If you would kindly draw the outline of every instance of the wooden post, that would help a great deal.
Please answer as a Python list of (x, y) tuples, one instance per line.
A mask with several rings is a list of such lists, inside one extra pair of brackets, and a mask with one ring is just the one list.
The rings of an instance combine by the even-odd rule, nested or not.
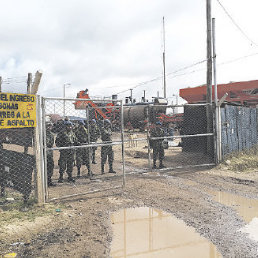
[(41, 118), (40, 113), (41, 115), (40, 108), (41, 108), (40, 103), (40, 98), (37, 94), (36, 99), (36, 126), (34, 129), (34, 152), (36, 164), (36, 195), (39, 206), (45, 203), (45, 187), (44, 180), (46, 180), (44, 176), (43, 162), (42, 143), (43, 139), (41, 133)]
[(35, 78), (31, 88), (31, 94), (37, 94), (37, 93), (41, 79), (43, 73), (41, 71), (37, 71), (35, 75)]
[(27, 94), (30, 94), (31, 92), (32, 77), (32, 73), (28, 73), (27, 86)]

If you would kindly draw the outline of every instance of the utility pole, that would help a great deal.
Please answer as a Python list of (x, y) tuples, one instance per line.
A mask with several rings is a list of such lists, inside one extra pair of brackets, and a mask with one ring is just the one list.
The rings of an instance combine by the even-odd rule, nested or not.
[(31, 92), (32, 77), (32, 73), (28, 73), (27, 84), (27, 94), (30, 94)]
[(206, 0), (207, 6), (207, 11), (206, 16), (207, 14), (207, 103), (212, 103), (212, 28), (211, 9), (211, 0)]
[(215, 131), (215, 149), (216, 153), (215, 154), (215, 160), (217, 165), (221, 160), (221, 133), (219, 124), (220, 118), (220, 107), (218, 104), (217, 84), (217, 80), (216, 61), (216, 48), (215, 29), (215, 18), (212, 18), (212, 37), (213, 41), (212, 44), (213, 64), (213, 68), (214, 88), (214, 95), (215, 111), (214, 115), (215, 127), (214, 125)]
[(166, 69), (165, 65), (166, 67), (165, 58), (165, 28), (164, 15), (163, 18), (163, 81), (164, 85), (163, 83), (164, 91), (164, 98), (166, 98)]
[[(206, 97), (207, 103), (206, 115), (207, 117), (207, 133), (212, 133), (213, 129), (213, 125), (212, 106), (212, 30), (211, 9), (211, 0), (206, 0), (206, 10), (207, 30), (207, 93)], [(213, 150), (212, 137), (208, 137), (207, 140), (207, 152), (208, 154), (212, 154)]]
[(2, 77), (0, 75), (0, 92), (2, 92)]
[(133, 103), (132, 94), (133, 89), (130, 89), (130, 99), (131, 103)]
[(147, 91), (143, 90), (144, 94), (143, 101), (144, 103), (146, 100), (146, 92)]

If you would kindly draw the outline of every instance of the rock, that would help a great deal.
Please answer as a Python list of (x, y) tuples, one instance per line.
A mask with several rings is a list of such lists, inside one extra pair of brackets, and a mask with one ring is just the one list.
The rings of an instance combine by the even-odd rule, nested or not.
[(15, 199), (10, 197), (5, 199), (7, 200), (5, 201), (14, 202), (15, 200)]
[(230, 160), (226, 160), (225, 162), (228, 166), (229, 164), (230, 166), (231, 162)]

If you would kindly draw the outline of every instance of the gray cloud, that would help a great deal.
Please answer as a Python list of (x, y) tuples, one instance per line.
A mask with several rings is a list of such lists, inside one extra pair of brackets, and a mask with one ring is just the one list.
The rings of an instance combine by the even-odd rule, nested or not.
[[(67, 89), (68, 96), (75, 96), (78, 90), (89, 88), (92, 95), (110, 95), (128, 88), (142, 82), (162, 75), (162, 16), (165, 16), (166, 26), (166, 54), (167, 72), (173, 71), (206, 58), (206, 29), (205, 0), (186, 1), (164, 0), (159, 1), (149, 0), (99, 0), (93, 1), (77, 0), (73, 1), (49, 0), (14, 0), (3, 2), (0, 12), (0, 30), (1, 34), (0, 61), (0, 75), (4, 77), (26, 76), (28, 72), (34, 72), (39, 69), (44, 70), (43, 79), (40, 88), (40, 94), (50, 96), (62, 96), (62, 84), (69, 82), (73, 85)], [(213, 14), (217, 19), (217, 41), (218, 61), (222, 61), (243, 55), (255, 51), (233, 26), (229, 20), (214, 2)], [(179, 88), (183, 87), (194, 86), (205, 83), (206, 77), (205, 66), (201, 66), (204, 70), (193, 73), (191, 69), (185, 71), (188, 75), (177, 77), (169, 76), (168, 81), (168, 94), (172, 95), (178, 93)], [(242, 67), (243, 63), (233, 64), (222, 69), (218, 68), (219, 81), (224, 82), (241, 79), (255, 79), (254, 63), (257, 60), (253, 59), (247, 64), (251, 66), (246, 72)], [(248, 0), (248, 11), (243, 14), (243, 5), (232, 0), (227, 0), (227, 6), (239, 20), (250, 35), (256, 36), (256, 28), (249, 26), (255, 22), (249, 23), (254, 17), (249, 17), (248, 13), (253, 13), (258, 4), (253, 0)], [(140, 97), (144, 89), (148, 90), (148, 95), (153, 96), (158, 91), (162, 92), (162, 80), (144, 85), (134, 90), (135, 96)], [(26, 89), (25, 78), (24, 84), (5, 84), (5, 90), (21, 91)], [(125, 96), (128, 92), (120, 95)]]

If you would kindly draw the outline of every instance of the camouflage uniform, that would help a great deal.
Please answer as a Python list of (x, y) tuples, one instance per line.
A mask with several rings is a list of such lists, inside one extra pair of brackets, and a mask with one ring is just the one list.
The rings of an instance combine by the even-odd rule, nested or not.
[[(164, 158), (164, 148), (162, 144), (163, 140), (164, 139), (157, 139), (155, 140), (151, 140), (151, 144), (153, 149), (153, 168), (156, 168), (156, 161), (158, 157), (159, 159), (159, 168), (164, 168), (163, 162)], [(155, 128), (151, 129), (150, 134), (151, 137), (164, 137), (165, 135), (165, 134), (164, 130), (160, 127), (158, 127), (156, 126)], [(161, 125), (161, 124), (157, 122), (157, 125)]]
[[(48, 152), (47, 150), (47, 178), (48, 186), (53, 186), (52, 179), (51, 180), (53, 173), (54, 165), (53, 154), (53, 150), (49, 150)], [(50, 128), (47, 128), (46, 133), (46, 144), (48, 148), (52, 148), (54, 144), (54, 134), (52, 133)]]
[[(73, 166), (74, 158), (74, 150), (72, 149), (67, 149), (63, 150), (60, 150), (59, 166), (59, 170), (60, 176), (58, 182), (63, 182), (63, 176), (65, 169), (68, 175), (68, 181), (74, 182), (74, 180), (72, 177)], [(78, 143), (77, 139), (75, 135), (71, 129), (69, 130), (66, 129), (58, 133), (56, 140), (56, 146), (59, 147), (67, 147), (77, 145)], [(67, 126), (66, 123), (65, 126)]]
[[(102, 146), (101, 149), (101, 173), (104, 174), (104, 166), (106, 162), (107, 158), (108, 159), (109, 167), (109, 173), (116, 173), (113, 169), (113, 165), (114, 153), (113, 155), (112, 145), (107, 145), (109, 146)], [(112, 138), (111, 140), (112, 135), (111, 124), (108, 119), (104, 121), (104, 125), (101, 129), (101, 138), (103, 142), (108, 143), (112, 143)]]
[[(93, 121), (90, 123), (89, 131), (90, 129), (90, 142), (92, 143), (96, 143), (98, 139), (100, 136), (100, 131), (97, 125), (95, 120), (91, 120)], [(95, 157), (95, 152), (97, 149), (97, 147), (93, 147), (91, 148), (92, 152), (92, 163), (95, 164), (96, 164)]]
[[(83, 164), (86, 165), (86, 166), (88, 170), (88, 174), (91, 176), (92, 174), (90, 168), (90, 161), (89, 152), (89, 148), (78, 148), (76, 151), (76, 165), (78, 170), (77, 177), (81, 176), (80, 175), (80, 169)], [(77, 129), (76, 134), (79, 144), (87, 144), (89, 143), (88, 136), (88, 132), (86, 128), (84, 127), (84, 123), (82, 124), (80, 124)]]

